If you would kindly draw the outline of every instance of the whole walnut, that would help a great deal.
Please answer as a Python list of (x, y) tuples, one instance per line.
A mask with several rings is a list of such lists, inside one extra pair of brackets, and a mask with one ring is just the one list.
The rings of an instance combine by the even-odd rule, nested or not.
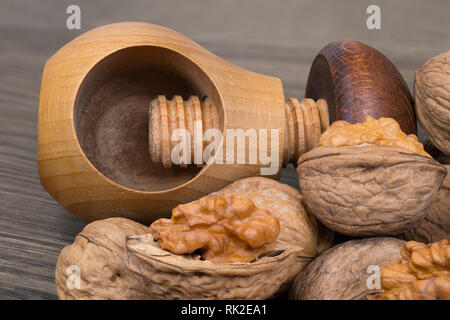
[[(143, 282), (148, 283), (154, 299), (265, 299), (288, 289), (293, 280), (298, 274), (330, 241), (318, 241), (319, 232), (316, 219), (305, 210), (300, 193), (293, 188), (270, 179), (258, 177), (253, 177), (236, 181), (224, 188), (190, 204), (185, 205), (182, 209), (186, 223), (193, 228), (178, 228), (178, 218), (172, 222), (175, 226), (174, 230), (183, 230), (186, 234), (180, 237), (176, 235), (166, 243), (160, 243), (150, 234), (128, 238), (126, 246), (126, 266), (141, 277)], [(216, 255), (211, 255), (209, 245), (206, 252), (200, 253), (195, 252), (183, 254), (177, 254), (163, 248), (194, 249), (199, 243), (198, 239), (192, 238), (193, 246), (185, 241), (195, 229), (196, 221), (204, 220), (198, 231), (208, 230), (211, 221), (215, 225), (210, 240), (216, 242), (221, 235), (224, 227), (229, 228), (223, 221), (216, 222), (216, 213), (211, 214), (215, 207), (222, 206), (222, 200), (229, 205), (235, 199), (246, 199), (252, 201), (257, 208), (266, 210), (279, 221), (280, 229), (279, 234), (274, 242), (266, 244), (255, 252), (260, 256), (253, 257), (251, 261), (224, 263), (224, 256), (220, 245)], [(159, 239), (161, 238), (160, 229), (161, 225), (171, 225), (169, 221), (157, 222), (153, 234)], [(197, 210), (197, 216), (186, 215), (189, 210)], [(180, 244), (169, 242), (178, 239)], [(233, 237), (241, 235), (233, 231)], [(239, 260), (244, 255), (239, 251)], [(172, 214), (180, 215), (175, 209)], [(228, 241), (221, 237), (219, 241)], [(201, 240), (202, 245), (208, 242)]]
[(395, 119), (383, 118), (376, 120), (368, 115), (362, 124), (352, 124), (342, 121), (336, 121), (321, 135), (319, 147), (301, 156), (298, 161), (299, 184), (307, 209), (329, 228), (344, 235), (353, 236), (383, 236), (399, 234), (410, 230), (423, 220), (430, 205), (437, 195), (443, 180), (447, 173), (447, 169), (436, 161), (427, 153), (415, 135), (407, 135), (402, 132)]
[[(125, 266), (124, 255), (126, 236), (144, 234), (148, 232), (148, 227), (124, 218), (110, 218), (89, 223), (76, 237), (72, 245), (64, 247), (58, 258), (55, 274), (57, 292), (59, 299), (144, 299), (148, 297), (144, 283), (132, 272)], [(79, 276), (79, 284), (75, 277)]]
[(427, 61), (421, 68), (416, 71), (415, 75), (414, 94), (416, 115), (420, 124), (433, 144), (444, 153), (450, 156), (450, 50)]
[(299, 300), (371, 300), (380, 298), (383, 291), (381, 285), (381, 271), (383, 267), (400, 262), (402, 258), (400, 251), (405, 242), (400, 239), (385, 237), (369, 238), (358, 240), (352, 240), (336, 245), (318, 257), (303, 270), (295, 280), (290, 291), (289, 298)]

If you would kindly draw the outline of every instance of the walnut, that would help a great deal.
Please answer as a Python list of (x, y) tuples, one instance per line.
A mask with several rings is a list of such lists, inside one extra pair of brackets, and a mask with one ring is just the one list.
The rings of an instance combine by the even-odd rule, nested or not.
[(257, 208), (251, 199), (236, 198), (231, 196), (205, 196), (197, 201), (184, 205), (180, 205), (173, 210), (171, 219), (159, 219), (150, 226), (150, 232), (161, 247), (177, 254), (192, 253), (197, 250), (201, 250), (203, 258), (217, 263), (232, 262), (251, 262), (266, 251), (265, 245), (274, 242), (280, 233), (280, 225), (278, 219), (272, 216), (268, 210)]
[[(126, 267), (123, 257), (126, 236), (148, 233), (148, 227), (130, 220), (122, 218), (110, 218), (89, 223), (75, 238), (74, 243), (64, 248), (58, 257), (55, 274), (57, 292), (59, 299), (144, 299), (148, 297), (144, 284)], [(79, 288), (71, 281), (72, 271), (71, 266), (78, 268), (80, 279)]]
[[(152, 293), (152, 297), (158, 299), (262, 299), (270, 297), (288, 288), (295, 277), (317, 254), (318, 234), (317, 224), (315, 218), (309, 215), (303, 206), (300, 193), (293, 188), (270, 179), (253, 177), (236, 181), (218, 192), (213, 193), (208, 197), (222, 197), (230, 199), (242, 199), (251, 200), (259, 210), (266, 210), (279, 221), (280, 229), (279, 234), (275, 241), (269, 244), (265, 241), (263, 253), (258, 257), (250, 262), (235, 262), (227, 263), (202, 260), (200, 256), (195, 254), (176, 254), (162, 248), (153, 238), (152, 234), (129, 237), (126, 246), (126, 261), (127, 267), (141, 277), (143, 282), (147, 283)], [(188, 204), (188, 208), (198, 206), (194, 203)]]
[(427, 243), (434, 242), (444, 239), (450, 239), (450, 216), (449, 212), (450, 204), (450, 165), (445, 165), (448, 173), (437, 196), (427, 211), (426, 215), (420, 224), (403, 234), (402, 237), (408, 240), (414, 240)]
[(379, 299), (382, 293), (382, 289), (379, 274), (383, 267), (401, 261), (400, 250), (405, 242), (395, 238), (382, 237), (357, 240), (353, 240), (342, 243), (333, 247), (318, 257), (303, 270), (295, 280), (291, 288), (289, 295), (289, 299), (306, 300), (370, 300)]
[[(171, 220), (164, 219), (149, 228), (127, 219), (115, 218), (97, 221), (86, 226), (71, 245), (64, 248), (59, 256), (55, 275), (59, 298), (64, 299), (265, 299), (288, 289), (296, 276), (320, 251), (325, 250), (333, 243), (333, 233), (321, 225), (320, 233), (325, 239), (319, 240), (319, 229), (316, 219), (305, 210), (300, 193), (293, 188), (270, 179), (262, 178), (247, 178), (236, 182), (202, 199), (175, 209)], [(225, 243), (219, 243), (217, 252), (215, 246), (201, 246), (204, 260), (195, 249), (203, 239), (196, 239), (186, 242), (190, 231), (199, 231), (198, 219), (217, 221), (217, 225), (207, 225), (203, 231), (218, 231), (213, 239), (225, 239)], [(182, 229), (189, 232), (176, 235), (183, 239), (180, 252), (193, 252), (177, 254), (162, 248), (178, 237), (166, 237), (165, 232)], [(80, 268), (81, 281), (79, 289), (69, 289), (66, 284), (68, 279), (67, 266), (76, 265)], [(230, 214), (238, 214), (243, 221), (239, 221)], [(234, 257), (231, 251), (231, 247), (237, 247)], [(150, 228), (158, 240), (154, 240)], [(185, 229), (184, 219), (189, 226)]]
[(319, 147), (301, 156), (298, 162), (299, 181), (302, 194), (309, 211), (329, 228), (346, 235), (355, 236), (393, 235), (408, 231), (420, 223), (426, 214), (426, 210), (437, 195), (447, 171), (445, 167), (434, 160), (425, 152), (415, 136), (403, 134), (394, 120), (386, 119), (375, 120), (367, 116), (364, 123), (351, 125), (341, 121), (336, 122), (322, 135)]
[(450, 246), (447, 239), (427, 245), (414, 241), (407, 242), (401, 250), (401, 254), (404, 260), (400, 263), (393, 264), (382, 269), (381, 276), (382, 285), (384, 289), (382, 299), (389, 300), (434, 300), (439, 299), (444, 300), (450, 300)]
[(415, 72), (414, 96), (416, 113), (418, 120), (428, 137), (436, 147), (449, 156), (450, 156), (450, 50), (429, 60), (419, 69)]

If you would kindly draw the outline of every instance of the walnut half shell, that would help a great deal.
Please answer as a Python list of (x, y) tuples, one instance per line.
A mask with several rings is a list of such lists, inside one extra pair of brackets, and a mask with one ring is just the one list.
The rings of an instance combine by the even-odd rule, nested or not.
[(315, 218), (307, 213), (302, 203), (300, 193), (293, 188), (270, 179), (255, 177), (237, 181), (219, 191), (212, 194), (228, 197), (251, 199), (258, 208), (267, 210), (280, 222), (280, 232), (275, 242), (268, 244), (266, 252), (253, 262), (216, 263), (206, 260), (201, 260), (199, 256), (194, 254), (186, 255), (175, 254), (161, 248), (150, 234), (128, 237), (126, 244), (126, 267), (142, 279), (142, 283), (146, 283), (152, 298), (157, 299), (265, 299), (286, 288), (298, 274), (317, 255), (318, 237), (318, 230)]
[(407, 231), (419, 223), (425, 217), (427, 209), (436, 196), (447, 172), (446, 168), (431, 158), (419, 155), (397, 146), (360, 144), (356, 146), (328, 147), (320, 147), (300, 156), (298, 163), (299, 182), (304, 201), (310, 211), (329, 228), (346, 235), (357, 236), (392, 235)]

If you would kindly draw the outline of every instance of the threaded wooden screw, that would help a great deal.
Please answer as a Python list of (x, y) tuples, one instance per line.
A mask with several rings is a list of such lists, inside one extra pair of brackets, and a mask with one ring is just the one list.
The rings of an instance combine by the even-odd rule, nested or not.
[[(202, 139), (205, 131), (209, 129), (219, 129), (219, 113), (217, 108), (208, 97), (201, 101), (196, 95), (184, 101), (181, 96), (174, 96), (171, 100), (167, 100), (165, 96), (161, 95), (150, 102), (149, 117), (149, 151), (153, 163), (168, 169), (174, 164), (171, 158), (171, 151), (178, 142), (171, 141), (172, 133), (178, 129), (185, 129), (191, 135), (191, 151), (196, 144), (204, 149), (205, 145)], [(320, 99), (315, 102), (311, 99), (307, 98), (300, 101), (294, 98), (288, 98), (285, 105), (286, 116), (283, 163), (283, 167), (290, 163), (296, 164), (297, 159), (304, 153), (317, 147), (321, 135), (329, 126), (328, 106), (325, 100)], [(194, 133), (196, 120), (201, 125), (197, 128), (199, 132)], [(194, 154), (192, 153), (190, 163), (194, 163)], [(186, 163), (180, 163), (181, 166), (186, 167)], [(203, 163), (197, 165), (202, 167)]]

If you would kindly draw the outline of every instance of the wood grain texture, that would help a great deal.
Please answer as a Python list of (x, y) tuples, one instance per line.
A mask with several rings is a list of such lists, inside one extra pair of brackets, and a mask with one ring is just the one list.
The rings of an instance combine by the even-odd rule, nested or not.
[[(66, 209), (88, 222), (109, 217), (124, 217), (148, 224), (161, 217), (169, 216), (171, 209), (180, 204), (189, 202), (217, 190), (238, 179), (260, 175), (260, 163), (225, 164), (213, 162), (206, 165), (196, 174), (187, 175), (182, 168), (162, 170), (152, 164), (148, 151), (148, 140), (144, 138), (148, 133), (148, 118), (146, 114), (151, 99), (142, 93), (147, 91), (156, 95), (176, 91), (175, 81), (164, 80), (173, 85), (168, 88), (161, 86), (161, 77), (158, 72), (166, 73), (174, 78), (179, 77), (196, 89), (191, 95), (199, 91), (210, 99), (218, 107), (223, 131), (230, 129), (253, 130), (258, 134), (260, 128), (268, 130), (279, 130), (279, 145), (284, 146), (284, 98), (281, 80), (248, 71), (225, 61), (179, 33), (164, 27), (140, 22), (124, 22), (102, 26), (92, 30), (73, 40), (55, 53), (46, 63), (43, 74), (40, 96), (38, 124), (38, 156), (40, 180), (45, 189)], [(144, 82), (149, 89), (135, 90), (143, 81), (139, 78), (136, 85), (131, 85), (136, 78), (148, 73), (150, 81)], [(114, 85), (97, 99), (97, 94), (117, 78), (116, 73), (120, 76), (119, 85)], [(235, 155), (248, 154), (250, 149), (236, 146)], [(283, 152), (281, 148), (272, 150), (269, 144), (267, 153), (276, 152), (281, 162)], [(277, 166), (270, 177), (278, 177), (282, 166)], [(97, 115), (99, 109), (105, 109), (101, 115)], [(181, 90), (189, 91), (182, 85)], [(87, 127), (81, 125), (88, 121)]]
[[(179, 129), (188, 131), (191, 137), (190, 142), (185, 145), (195, 151), (196, 145), (205, 155), (210, 141), (203, 141), (204, 133), (212, 129), (221, 130), (217, 106), (213, 104), (209, 98), (202, 100), (197, 96), (192, 96), (187, 100), (176, 94), (170, 101), (164, 95), (160, 95), (151, 102), (148, 118), (148, 126), (149, 132), (148, 147), (151, 160), (158, 170), (165, 172), (176, 172), (180, 176), (177, 184), (181, 184), (182, 172), (179, 168), (189, 168), (191, 173), (195, 167), (202, 167), (205, 163), (204, 158), (195, 164), (194, 151), (188, 157), (181, 156), (178, 163), (173, 163), (171, 152), (179, 142), (171, 141), (172, 133)], [(329, 120), (327, 103), (322, 99), (316, 102), (311, 99), (304, 99), (300, 101), (295, 98), (288, 98), (284, 105), (285, 115), (279, 132), (284, 132), (284, 144), (281, 135), (278, 142), (283, 159), (274, 164), (274, 168), (283, 167), (290, 163), (296, 165), (299, 157), (314, 148), (318, 147), (321, 134), (329, 127)], [(258, 131), (258, 121), (265, 115), (259, 114), (258, 118), (248, 120)], [(255, 149), (252, 154), (256, 157), (255, 161), (261, 161), (258, 157), (260, 145), (256, 143)], [(248, 109), (253, 109), (253, 105), (246, 105), (242, 111), (242, 115), (246, 114)], [(194, 133), (195, 121), (203, 124), (197, 128), (200, 133)], [(239, 155), (245, 155), (248, 162), (248, 152)], [(244, 165), (237, 170), (246, 170)], [(160, 169), (174, 168), (169, 171)], [(197, 170), (193, 172), (202, 175)]]
[[(129, 2), (105, 0), (91, 1), (76, 1), (82, 12), (82, 30), (68, 30), (65, 25), (66, 9), (74, 1), (42, 0), (35, 2), (20, 0), (0, 0), (0, 268), (0, 299), (56, 299), (54, 276), (56, 261), (60, 250), (71, 242), (85, 224), (56, 203), (40, 185), (37, 162), (37, 116), (41, 76), (45, 61), (63, 45), (82, 33), (100, 25), (127, 20), (142, 21), (158, 24), (177, 30), (228, 61), (252, 71), (277, 77), (283, 81), (285, 95), (302, 98), (311, 64), (318, 51), (330, 42), (343, 39), (359, 40), (376, 48), (389, 57), (412, 89), (414, 71), (430, 58), (450, 49), (450, 21), (447, 16), (450, 9), (448, 0), (437, 0), (430, 3), (421, 0), (377, 1), (382, 11), (382, 30), (370, 31), (365, 27), (366, 11), (369, 1), (350, 1), (316, 0), (290, 1), (282, 4), (267, 0), (193, 1), (159, 0), (155, 1), (137, 0)], [(297, 187), (298, 179), (294, 167), (290, 166), (281, 172), (281, 181)]]
[(390, 60), (377, 50), (361, 42), (348, 40), (333, 42), (327, 45), (320, 51), (312, 64), (308, 79), (305, 96), (315, 99), (325, 99), (329, 106), (331, 122), (338, 120), (342, 120), (352, 123), (361, 123), (366, 115), (370, 115), (376, 119), (383, 117), (393, 118), (398, 121), (403, 131), (408, 134), (417, 134), (416, 121), (411, 93), (405, 81), (397, 69)]

